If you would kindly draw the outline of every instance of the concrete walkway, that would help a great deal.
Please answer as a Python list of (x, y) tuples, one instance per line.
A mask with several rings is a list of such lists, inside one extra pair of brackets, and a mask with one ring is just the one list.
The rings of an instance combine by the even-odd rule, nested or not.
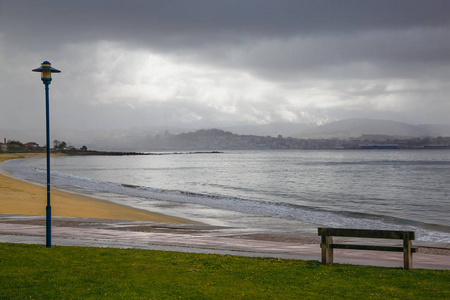
[[(270, 257), (309, 260), (320, 260), (319, 237), (299, 237), (295, 238), (295, 234), (284, 235), (277, 233), (249, 232), (243, 229), (202, 225), (187, 225), (145, 222), (78, 218), (52, 217), (52, 245), (102, 247), (148, 249), (155, 250), (236, 255), (256, 257)], [(45, 245), (45, 217), (4, 214), (0, 214), (0, 242), (39, 244)], [(341, 263), (393, 267), (403, 267), (403, 253), (371, 251), (343, 250), (335, 250), (335, 263)], [(436, 251), (442, 255), (422, 253), (413, 254), (413, 268), (442, 269), (450, 270), (450, 244), (430, 244), (417, 242), (413, 244), (431, 252)]]

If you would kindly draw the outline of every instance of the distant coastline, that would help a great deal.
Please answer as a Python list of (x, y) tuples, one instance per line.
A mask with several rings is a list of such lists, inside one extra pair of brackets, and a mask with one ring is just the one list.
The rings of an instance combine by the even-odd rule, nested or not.
[(218, 154), (224, 152), (216, 151), (197, 151), (191, 152), (193, 151), (185, 152), (133, 152), (111, 151), (103, 151), (91, 150), (89, 151), (61, 151), (59, 152), (67, 155), (88, 156), (122, 156), (155, 155), (166, 155), (173, 154), (171, 155), (186, 154)]
[[(241, 135), (217, 129), (210, 129), (178, 134), (165, 133), (143, 139), (126, 142), (126, 146), (121, 146), (125, 141), (118, 143), (110, 140), (106, 141), (99, 141), (94, 147), (112, 150), (88, 150), (85, 145), (78, 149), (63, 142), (54, 141), (55, 145), (51, 152), (63, 153), (69, 155), (116, 155), (120, 156), (131, 155), (148, 155), (176, 154), (217, 153), (227, 150), (348, 150), (371, 149), (450, 149), (450, 137), (430, 137), (398, 138), (382, 135), (364, 135), (358, 138), (341, 139), (337, 138), (323, 138), (307, 139), (279, 136), (275, 137), (269, 136)], [(0, 143), (2, 147), (0, 153), (21, 152), (45, 152), (46, 148), (32, 142), (24, 144), (18, 141), (10, 141), (6, 144), (6, 138), (4, 143)]]

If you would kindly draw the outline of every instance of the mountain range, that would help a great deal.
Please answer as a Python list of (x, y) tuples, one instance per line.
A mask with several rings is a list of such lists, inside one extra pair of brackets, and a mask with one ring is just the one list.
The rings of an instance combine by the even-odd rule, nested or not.
[[(303, 123), (276, 123), (261, 125), (252, 125), (225, 127), (216, 127), (218, 129), (241, 135), (269, 136), (274, 137), (282, 136), (303, 139), (329, 139), (336, 138), (340, 139), (361, 138), (383, 141), (392, 138), (403, 139), (421, 137), (450, 137), (450, 124), (432, 124), (414, 125), (388, 120), (380, 120), (359, 118), (336, 121), (321, 125), (315, 125)], [(85, 132), (55, 128), (52, 132), (51, 141), (56, 140), (66, 141), (68, 145), (79, 147), (86, 145), (89, 149), (106, 150), (139, 150), (143, 151), (154, 137), (160, 135), (175, 135), (195, 131), (201, 128), (181, 128), (164, 126), (166, 127), (154, 127), (136, 128), (117, 130), (101, 130)], [(32, 137), (30, 132), (26, 132), (22, 135), (19, 131), (9, 131), (0, 132), (8, 139), (26, 142), (34, 141), (44, 145), (39, 138), (41, 134)]]
[(274, 136), (281, 135), (285, 137), (321, 139), (334, 138), (346, 139), (351, 138), (358, 138), (362, 136), (389, 136), (395, 138), (401, 138), (450, 136), (450, 124), (432, 124), (414, 125), (388, 120), (380, 120), (360, 118), (351, 119), (336, 121), (321, 125), (313, 125), (302, 123), (276, 123), (264, 125), (237, 126), (233, 127), (219, 128), (237, 134), (249, 134), (267, 136)]

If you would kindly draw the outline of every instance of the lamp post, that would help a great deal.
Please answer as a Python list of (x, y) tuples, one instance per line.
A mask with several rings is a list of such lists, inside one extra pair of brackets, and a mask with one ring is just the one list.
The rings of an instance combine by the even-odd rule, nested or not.
[(41, 72), (41, 80), (45, 86), (46, 104), (46, 141), (47, 163), (47, 195), (46, 218), (46, 247), (51, 247), (51, 214), (50, 191), (50, 152), (49, 117), (49, 86), (52, 80), (51, 73), (60, 73), (61, 71), (51, 67), (51, 63), (47, 61), (43, 61), (40, 68), (34, 69), (31, 71), (37, 72)]

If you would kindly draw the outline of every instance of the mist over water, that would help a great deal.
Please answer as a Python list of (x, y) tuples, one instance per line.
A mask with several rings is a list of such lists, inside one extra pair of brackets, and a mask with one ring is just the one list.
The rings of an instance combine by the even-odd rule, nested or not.
[[(216, 154), (177, 154), (115, 157), (109, 156), (90, 156), (52, 157), (52, 186), (80, 191), (137, 207), (200, 220), (221, 225), (254, 227), (260, 229), (314, 232), (318, 226), (407, 230), (414, 230), (419, 240), (450, 242), (450, 152), (445, 150), (427, 151), (419, 150), (285, 151), (233, 151)], [(4, 162), (0, 166), (19, 177), (38, 182), (45, 183), (45, 159), (30, 159)]]

